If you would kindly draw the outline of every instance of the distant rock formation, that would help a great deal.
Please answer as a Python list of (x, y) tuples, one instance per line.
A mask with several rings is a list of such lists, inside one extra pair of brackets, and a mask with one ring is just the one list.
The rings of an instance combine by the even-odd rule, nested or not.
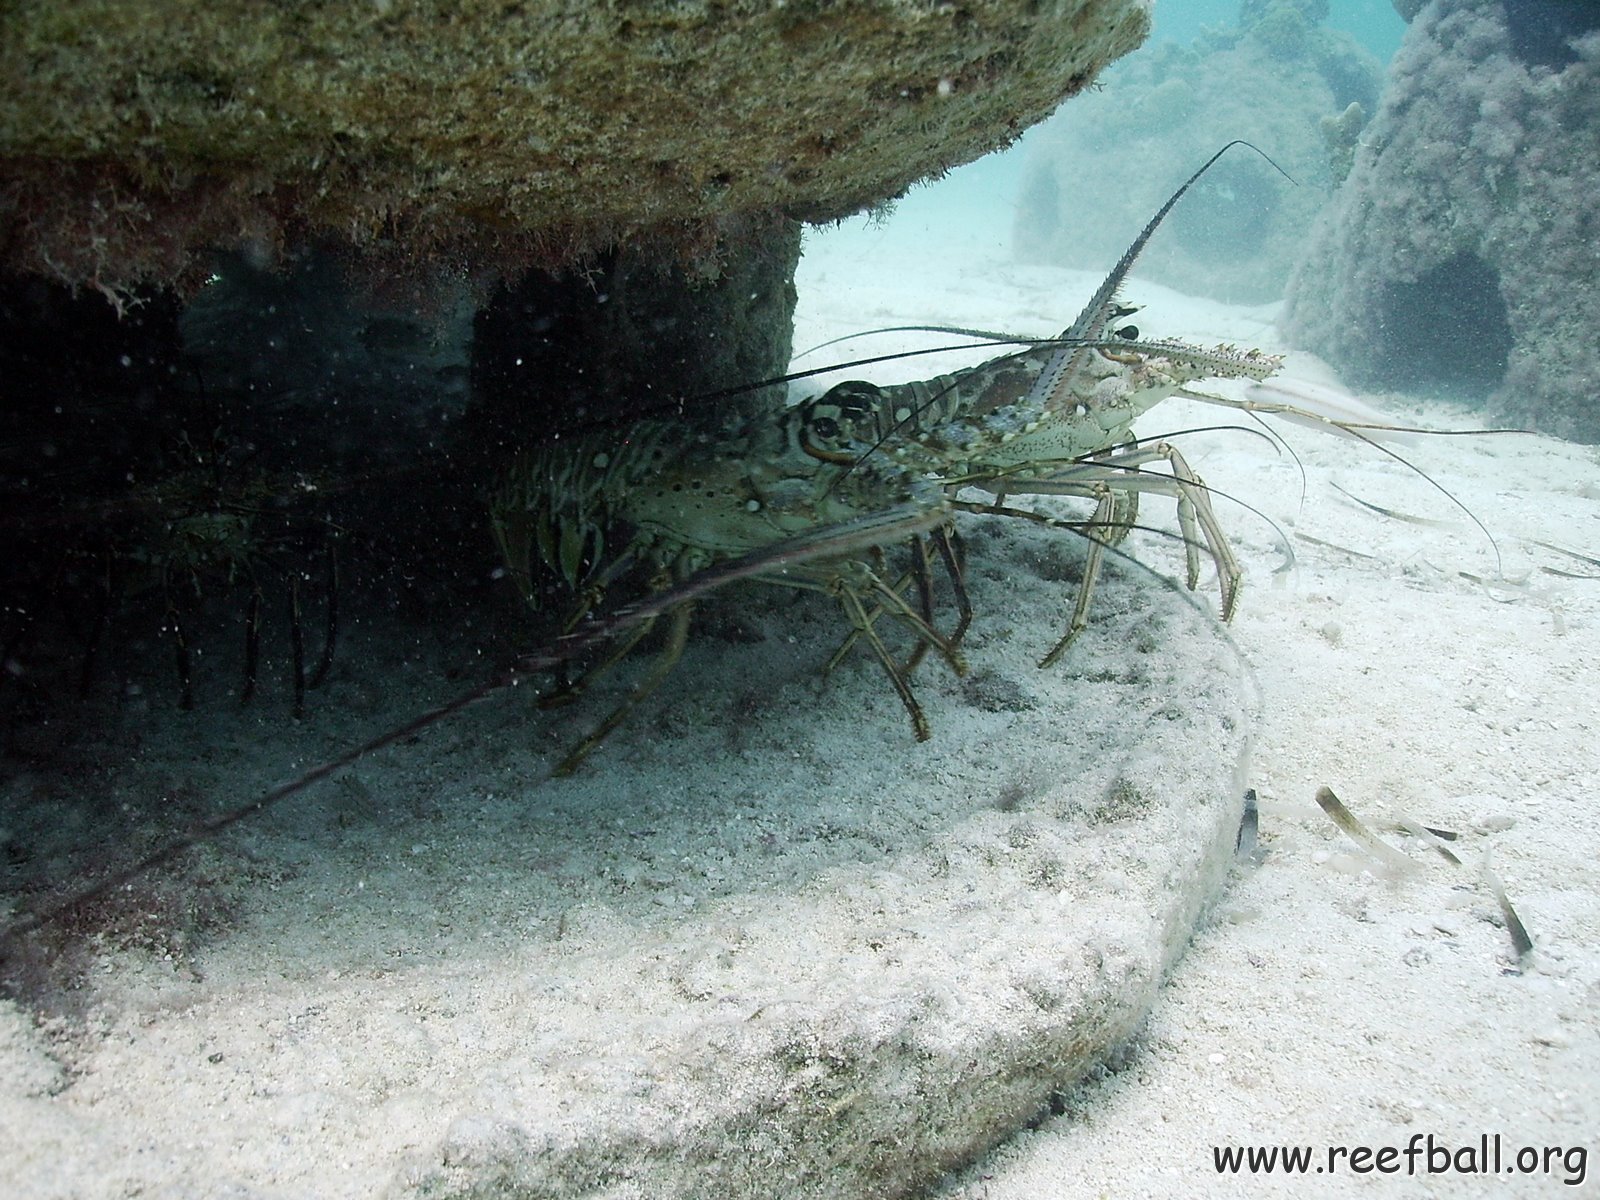
[(1356, 384), (1487, 398), (1497, 420), (1600, 443), (1600, 146), (1600, 4), (1535, 0), (1432, 0), (1414, 16), (1376, 114), (1361, 139), (1350, 175), (1326, 216), (1291, 287), (1282, 325), (1293, 342), (1322, 354)]
[(1246, 154), (1223, 160), (1184, 202), (1141, 258), (1139, 273), (1184, 291), (1236, 302), (1257, 303), (1278, 299), (1303, 248), (1304, 235), (1349, 164), (1350, 149), (1378, 98), (1381, 72), (1378, 60), (1347, 35), (1324, 27), (1327, 0), (1245, 0), (1237, 28), (1209, 29), (1190, 46), (1168, 43), (1109, 72), (1104, 89), (1080, 98), (1032, 135), (1013, 241), (1019, 258), (1098, 270), (1113, 262), (1144, 220), (1186, 174), (1224, 143), (1237, 137), (1250, 140), (1283, 166), (1300, 185), (1292, 186), (1262, 161)]

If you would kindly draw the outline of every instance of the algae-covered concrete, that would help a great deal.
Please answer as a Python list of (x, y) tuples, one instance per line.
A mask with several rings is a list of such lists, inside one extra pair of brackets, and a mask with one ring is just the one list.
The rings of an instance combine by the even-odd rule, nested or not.
[(593, 248), (642, 235), (664, 238), (691, 257), (711, 258), (727, 218), (774, 211), (805, 220), (833, 219), (897, 194), (916, 179), (971, 159), (1012, 139), (1145, 36), (1149, 15), (1141, 0), (899, 0), (577, 3), (572, 0), (378, 0), (362, 4), (262, 4), (255, 0), (25, 0), (7, 6), (0, 46), (0, 266), (117, 290), (139, 282), (194, 284), (204, 270), (203, 248), (245, 245), (266, 257), (310, 234), (465, 264), (495, 259), (558, 269)]

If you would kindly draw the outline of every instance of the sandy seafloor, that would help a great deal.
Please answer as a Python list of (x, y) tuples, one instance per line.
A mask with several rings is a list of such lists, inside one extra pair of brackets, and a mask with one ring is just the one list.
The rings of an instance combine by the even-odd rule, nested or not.
[[(1537, 543), (1600, 555), (1600, 455), (1535, 436), (1416, 438), (1394, 444), (1411, 468), (1367, 444), (1280, 425), (1299, 461), (1247, 432), (1184, 434), (1176, 439), (1209, 485), (1256, 510), (1220, 500), (1218, 508), (1248, 575), (1228, 654), (1259, 696), (1249, 781), (1261, 797), (1260, 861), (1240, 866), (1116, 1072), (1067, 1091), (1061, 1111), (938, 1189), (940, 1197), (1560, 1194), (1580, 1166), (1571, 1156), (1535, 1177), (1398, 1176), (1218, 1176), (1212, 1147), (1245, 1144), (1314, 1146), (1405, 1146), (1417, 1134), (1454, 1148), (1500, 1134), (1507, 1164), (1517, 1146), (1600, 1149), (1600, 735), (1595, 683), (1600, 638), (1600, 570)], [(259, 886), (344, 900), (330, 925), (290, 921), (276, 939), (279, 955), (336, 980), (355, 931), (398, 961), (451, 949), (459, 997), (474, 995), (473, 963), (515, 951), (532, 903), (518, 888), (558, 887), (573, 850), (549, 838), (519, 843), (527, 828), (480, 790), (478, 823), (504, 848), (480, 867), (501, 886), (502, 910), (452, 914), (393, 889), (398, 867), (377, 857), (400, 846), (426, 875), (448, 860), (438, 805), (457, 802), (461, 755), (477, 755), (509, 782), (528, 760), (492, 743), (522, 728), (505, 712), (436, 733), (438, 748), (361, 772), (321, 803), (358, 829), (388, 805), (371, 781), (408, 800), (378, 821), (382, 839), (282, 880), (264, 870)], [(211, 1047), (235, 1073), (312, 1037), (322, 1014), (242, 1007), (237, 1027), (174, 1060), (174, 1079), (161, 1078), (160, 1055), (134, 1051), (127, 1012), (169, 1012), (189, 985), (157, 957), (106, 969), (120, 1008), (109, 1043), (75, 1058), (69, 1093), (79, 1115), (64, 1133), (41, 1108), (8, 1104), (7, 1161), (29, 1167), (20, 1195), (117, 1196), (163, 1180), (183, 1195), (198, 1155), (215, 1154), (232, 1171), (283, 1176), (292, 1144), (196, 1125), (191, 1144), (95, 1146), (95, 1122), (185, 1094), (177, 1077), (206, 1070), (192, 1054)], [(1050, 334), (1067, 325), (1097, 280), (1086, 274), (1010, 262), (999, 213), (993, 227), (923, 206), (913, 195), (889, 229), (853, 226), (811, 237), (800, 273), (796, 348), (859, 329), (931, 321)], [(718, 899), (719, 854), (769, 855), (784, 870), (786, 833), (813, 820), (803, 786), (787, 791), (791, 812), (745, 810), (736, 829), (694, 832), (681, 786), (669, 780), (634, 813), (596, 816), (579, 793), (552, 792), (527, 814), (530, 825), (614, 826), (622, 846), (599, 857), (604, 871), (657, 894), (663, 915)], [(819, 773), (882, 771), (890, 739), (907, 740), (903, 714), (880, 680), (848, 692), (806, 688), (809, 660), (775, 683), (729, 655), (728, 684), (750, 695), (737, 728), (695, 734), (740, 761), (747, 742), (763, 747), (762, 710), (817, 704), (816, 738), (791, 752)], [(1274, 348), (1273, 312), (1190, 299), (1136, 280), (1126, 291), (1147, 333)], [(1008, 743), (1004, 713), (962, 718), (958, 706), (938, 705), (934, 722), (991, 719), (981, 781), (962, 791), (958, 764), (934, 756), (900, 787), (942, 790), (944, 807), (1006, 783), (1008, 763), (1041, 763), (1039, 747)], [(363, 1062), (359, 1021), (342, 1053), (352, 1078), (398, 1097), (373, 1111), (388, 1133), (427, 1122), (426, 1098), (407, 1092), (408, 1061)], [(1311, 802), (1326, 785), (1413, 862), (1399, 871), (1348, 841)], [(271, 1108), (284, 1127), (343, 1128), (334, 1083)], [(1365, 397), (1400, 423), (1472, 429), (1469, 410), (1400, 396)], [(629, 858), (628, 839), (681, 826), (694, 875)], [(1144, 436), (1245, 419), (1196, 402), (1169, 401), (1142, 423)], [(873, 832), (874, 810), (826, 814), (839, 831), (812, 869), (847, 863)], [(1536, 943), (1521, 965), (1478, 868), (1489, 857)], [(662, 772), (683, 768), (686, 723), (667, 704), (649, 727)], [(424, 1030), (376, 1004), (366, 1034), (429, 1055)], [(197, 788), (251, 767), (260, 753), (241, 741), (210, 752)], [(1457, 832), (1458, 868), (1394, 827), (1403, 819)], [(337, 1163), (337, 1194), (368, 1194), (386, 1178), (383, 1161)], [(1108, 616), (1088, 629), (1085, 644), (1116, 629), (1117, 588), (1159, 586), (1133, 567), (1113, 565)], [(1036, 584), (1038, 640), (1047, 645), (1065, 612), (1065, 587)], [(1136, 532), (1129, 549), (1166, 574), (1179, 566), (1170, 541)], [(603, 941), (612, 918), (600, 902), (571, 910), (577, 936)], [(294, 741), (313, 760), (356, 732), (355, 722)], [(205, 988), (226, 991), (249, 966), (220, 955)], [(1291, 354), (1285, 378), (1327, 383), (1321, 363)], [(452, 683), (401, 678), (420, 703), (450, 695)], [(544, 755), (584, 723), (570, 718), (539, 737)], [(875, 369), (882, 380), (934, 373), (926, 361)], [(681, 706), (719, 678), (704, 668), (676, 695)], [(1171, 528), (1170, 504), (1150, 498), (1143, 519)], [(151, 1116), (150, 1129), (184, 1129), (186, 1113)], [(904, 335), (861, 343), (864, 352), (918, 343)], [(363, 854), (390, 890), (367, 895)], [(1290, 537), (1295, 562), (1286, 568), (1273, 523)], [(1428, 523), (1384, 517), (1350, 496)], [(1438, 488), (1477, 514), (1492, 542)], [(472, 929), (482, 946), (464, 946), (452, 926)], [(1199, 597), (1215, 606), (1209, 570)]]
[[(1406, 439), (1389, 445), (1430, 478), (1359, 442), (1278, 423), (1303, 468), (1244, 433), (1177, 438), (1207, 484), (1256, 508), (1291, 536), (1295, 566), (1286, 572), (1264, 520), (1222, 500), (1218, 507), (1249, 576), (1231, 633), (1263, 696), (1251, 781), (1261, 797), (1262, 863), (1241, 871), (1173, 975), (1127, 1068), (1074, 1090), (1062, 1111), (937, 1191), (942, 1200), (1094, 1196), (1387, 1195), (1546, 1195), (1600, 1191), (1600, 858), (1600, 583), (1594, 567), (1536, 545), (1542, 541), (1593, 557), (1600, 551), (1600, 450), (1530, 435)], [(1008, 261), (1001, 234), (912, 199), (889, 230), (844, 230), (833, 245), (812, 243), (800, 275), (806, 330), (914, 323), (931, 306), (946, 323), (1032, 332), (1065, 327), (1098, 278)], [(1317, 1174), (1331, 1146), (1405, 1147), (1415, 1134), (1452, 1147), (1479, 1145), (1483, 1135), (1501, 1135), (1503, 1169), (1517, 1146), (1586, 1150), (1536, 1176), (1407, 1175), (1368, 1174), (1219, 1176), (1214, 1146), (1311, 1146)], [(1274, 308), (1229, 307), (1138, 282), (1123, 297), (1146, 307), (1135, 318), (1146, 333), (1274, 349)], [(1416, 861), (1413, 871), (1390, 873), (1338, 831), (1313, 802), (1323, 785)], [(1462, 430), (1481, 426), (1470, 409), (1396, 394), (1361, 397), (1401, 424)], [(1536, 944), (1520, 968), (1477, 870), (1488, 858)], [(1229, 421), (1225, 410), (1174, 400), (1154, 409), (1138, 427), (1143, 436)], [(1404, 819), (1460, 832), (1458, 869), (1391, 828)], [(1338, 382), (1314, 356), (1289, 354), (1285, 381)], [(1433, 523), (1394, 521), (1355, 504), (1350, 496)], [(1435, 485), (1472, 511), (1493, 536), (1495, 546)]]
[[(1061, 1112), (936, 1191), (941, 1200), (1095, 1196), (1386, 1195), (1555, 1195), (1600, 1191), (1600, 802), (1600, 577), (1600, 450), (1539, 436), (1413, 437), (1388, 443), (1411, 467), (1354, 440), (1276, 423), (1300, 463), (1241, 433), (1176, 438), (1208, 485), (1259, 510), (1218, 503), (1249, 580), (1230, 632), (1263, 694), (1251, 779), (1261, 798), (1261, 864), (1241, 871), (1173, 975), (1127, 1068), (1073, 1090)], [(1065, 327), (1098, 278), (1008, 261), (1001, 234), (913, 199), (889, 230), (843, 230), (832, 244), (813, 242), (802, 268), (803, 331), (912, 323), (933, 307), (946, 323), (1031, 332)], [(1477, 1145), (1498, 1133), (1504, 1170), (1515, 1147), (1561, 1147), (1549, 1174), (1478, 1176), (1377, 1171), (1325, 1173), (1328, 1146), (1405, 1147), (1416, 1134), (1452, 1148)], [(1146, 307), (1134, 318), (1146, 333), (1275, 349), (1274, 308), (1229, 307), (1138, 282), (1123, 297)], [(1323, 785), (1414, 860), (1413, 870), (1391, 873), (1340, 833), (1313, 802)], [(1218, 1174), (1214, 1146), (1312, 1146), (1315, 1181), (1284, 1173)], [(1360, 397), (1400, 424), (1465, 431), (1482, 424), (1466, 407), (1388, 393)], [(1520, 967), (1478, 871), (1489, 860), (1536, 944)], [(1231, 420), (1224, 410), (1180, 400), (1161, 404), (1137, 427), (1144, 437)], [(1405, 820), (1459, 832), (1457, 869), (1392, 828)], [(1282, 380), (1338, 383), (1314, 356), (1290, 353)], [(1295, 565), (1286, 572), (1263, 516), (1290, 535)], [(1351, 496), (1430, 523), (1393, 520), (1354, 503)], [(1587, 564), (1540, 546), (1540, 541), (1589, 556)], [(1439, 488), (1477, 515), (1491, 540)]]

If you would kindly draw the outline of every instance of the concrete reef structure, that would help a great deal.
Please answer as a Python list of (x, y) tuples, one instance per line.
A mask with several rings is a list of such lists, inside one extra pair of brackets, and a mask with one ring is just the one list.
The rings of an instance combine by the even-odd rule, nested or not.
[(1390, 73), (1376, 116), (1362, 137), (1351, 172), (1295, 275), (1283, 321), (1291, 340), (1324, 356), (1358, 385), (1487, 397), (1494, 420), (1600, 443), (1600, 340), (1600, 219), (1593, 199), (1600, 190), (1600, 4), (1496, 0), (1433, 0), (1418, 10)]
[(1067, 107), (1033, 136), (1013, 236), (1019, 258), (1099, 270), (1113, 262), (1146, 216), (1161, 204), (1171, 187), (1228, 139), (1249, 139), (1283, 166), (1301, 186), (1294, 187), (1256, 157), (1242, 153), (1222, 161), (1173, 214), (1140, 261), (1140, 274), (1182, 290), (1235, 302), (1258, 303), (1279, 298), (1301, 251), (1305, 232), (1347, 168), (1350, 145), (1377, 101), (1381, 71), (1375, 58), (1346, 34), (1326, 28), (1327, 0), (1252, 0), (1243, 5), (1237, 27), (1209, 29), (1189, 46), (1169, 42), (1109, 72), (1105, 88)]
[(224, 0), (199, 6), (167, 0), (27, 0), (7, 7), (0, 47), (0, 268), (115, 291), (146, 283), (190, 290), (206, 277), (210, 248), (245, 248), (267, 263), (284, 247), (328, 237), (401, 261), (567, 267), (599, 248), (642, 238), (669, 244), (714, 276), (727, 222), (752, 214), (829, 221), (896, 195), (913, 182), (1007, 143), (1145, 37), (1149, 16), (1139, 0), (974, 0), (964, 3), (900, 0), (595, 3), (393, 0), (349, 6)]

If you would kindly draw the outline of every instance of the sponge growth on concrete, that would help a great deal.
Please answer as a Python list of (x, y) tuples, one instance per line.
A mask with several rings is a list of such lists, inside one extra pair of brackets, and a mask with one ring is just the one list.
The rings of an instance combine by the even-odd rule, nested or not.
[(592, 4), (555, 0), (263, 5), (245, 0), (196, 5), (180, 0), (29, 0), (9, 7), (0, 55), (0, 266), (115, 291), (139, 283), (197, 285), (208, 246), (247, 247), (267, 258), (310, 234), (452, 263), (498, 259), (558, 269), (593, 249), (641, 236), (667, 240), (690, 258), (715, 258), (718, 234), (729, 217), (774, 212), (805, 220), (831, 220), (896, 195), (913, 182), (1005, 144), (1146, 36), (1149, 14), (1138, 0), (792, 2)]

